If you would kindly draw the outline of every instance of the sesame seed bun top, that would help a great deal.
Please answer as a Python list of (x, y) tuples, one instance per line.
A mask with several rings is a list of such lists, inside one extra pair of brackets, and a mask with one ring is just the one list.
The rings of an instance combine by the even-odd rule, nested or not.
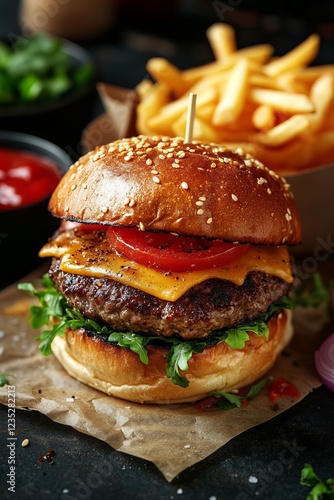
[(158, 230), (245, 243), (277, 245), (282, 244), (296, 244), (301, 242), (301, 222), (291, 191), (285, 179), (268, 169), (263, 164), (238, 150), (230, 151), (223, 146), (198, 142), (184, 143), (183, 139), (158, 136), (141, 136), (123, 139), (98, 147), (78, 160), (63, 177), (50, 199), (49, 208), (53, 215), (68, 220), (123, 226), (135, 226), (142, 230)]

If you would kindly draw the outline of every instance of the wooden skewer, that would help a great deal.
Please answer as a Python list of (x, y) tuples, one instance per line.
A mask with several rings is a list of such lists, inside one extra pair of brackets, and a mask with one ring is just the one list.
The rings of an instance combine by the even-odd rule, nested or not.
[(193, 132), (195, 114), (196, 104), (196, 100), (197, 94), (193, 93), (190, 93), (189, 96), (188, 105), (188, 109), (186, 127), (185, 138), (183, 142), (188, 143), (192, 142)]

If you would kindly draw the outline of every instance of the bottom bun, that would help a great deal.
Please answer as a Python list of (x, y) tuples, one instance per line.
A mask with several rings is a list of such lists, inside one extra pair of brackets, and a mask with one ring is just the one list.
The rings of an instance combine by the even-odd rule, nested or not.
[(162, 347), (148, 346), (149, 364), (144, 366), (137, 354), (128, 349), (109, 344), (97, 336), (88, 335), (83, 329), (73, 330), (67, 329), (65, 336), (57, 336), (52, 343), (52, 351), (68, 373), (76, 379), (107, 394), (133, 402), (162, 404), (192, 402), (202, 399), (214, 391), (229, 392), (245, 387), (259, 379), (272, 367), (281, 351), (291, 340), (293, 332), (290, 311), (280, 310), (271, 317), (268, 323), (270, 333), (268, 340), (253, 333), (243, 349), (232, 349), (225, 342), (206, 348), (202, 353), (194, 354), (188, 363), (189, 367), (185, 374), (190, 383), (186, 389), (175, 385), (166, 377), (166, 359), (167, 349)]

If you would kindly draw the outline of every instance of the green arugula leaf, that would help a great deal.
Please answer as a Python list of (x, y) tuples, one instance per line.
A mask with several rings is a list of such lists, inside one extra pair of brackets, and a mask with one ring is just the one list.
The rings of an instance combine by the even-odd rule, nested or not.
[(9, 373), (0, 373), (0, 387), (2, 387), (6, 385), (9, 385), (9, 380), (8, 382), (7, 376), (11, 376), (10, 375)]
[(318, 476), (315, 472), (312, 466), (308, 463), (306, 463), (301, 471), (300, 484), (309, 488), (311, 488), (307, 496), (307, 500), (334, 500), (334, 478), (330, 478), (323, 482)]
[(140, 336), (134, 333), (128, 332), (114, 332), (109, 335), (108, 340), (111, 342), (116, 342), (119, 346), (124, 347), (129, 347), (131, 350), (139, 355), (141, 361), (146, 365), (149, 363), (147, 351), (145, 347), (149, 340), (149, 337)]
[(330, 308), (331, 296), (334, 289), (334, 280), (331, 280), (328, 285), (325, 284), (323, 279), (319, 272), (315, 272), (301, 282), (301, 283), (293, 292), (290, 297), (293, 307), (301, 306), (302, 307), (309, 307), (316, 308), (323, 304), (328, 309)]
[(227, 336), (224, 340), (231, 348), (236, 349), (242, 349), (245, 345), (246, 341), (250, 340), (249, 339), (249, 335), (245, 329), (241, 327), (237, 327), (235, 328), (230, 328), (228, 331)]
[(168, 378), (170, 378), (173, 383), (180, 386), (184, 388), (188, 387), (189, 381), (185, 377), (180, 374), (180, 370), (185, 371), (188, 369), (188, 361), (192, 356), (194, 352), (199, 353), (203, 351), (206, 345), (206, 342), (195, 342), (187, 341), (177, 342), (173, 341), (173, 345), (169, 350), (166, 358), (167, 362), (166, 373)]
[(242, 401), (247, 400), (253, 399), (261, 390), (266, 384), (268, 380), (264, 379), (251, 387), (246, 395), (242, 396), (239, 396), (236, 394), (227, 393), (223, 392), (216, 392), (212, 393), (212, 396), (216, 397), (217, 401), (216, 406), (220, 409), (225, 409), (223, 410), (231, 409), (237, 407), (241, 407)]

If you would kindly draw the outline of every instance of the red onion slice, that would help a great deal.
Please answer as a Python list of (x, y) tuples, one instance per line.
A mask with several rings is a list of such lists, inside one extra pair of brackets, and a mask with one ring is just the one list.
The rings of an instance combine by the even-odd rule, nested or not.
[(334, 392), (334, 332), (324, 341), (320, 347), (315, 353), (315, 365), (319, 375), (323, 382), (330, 390)]

